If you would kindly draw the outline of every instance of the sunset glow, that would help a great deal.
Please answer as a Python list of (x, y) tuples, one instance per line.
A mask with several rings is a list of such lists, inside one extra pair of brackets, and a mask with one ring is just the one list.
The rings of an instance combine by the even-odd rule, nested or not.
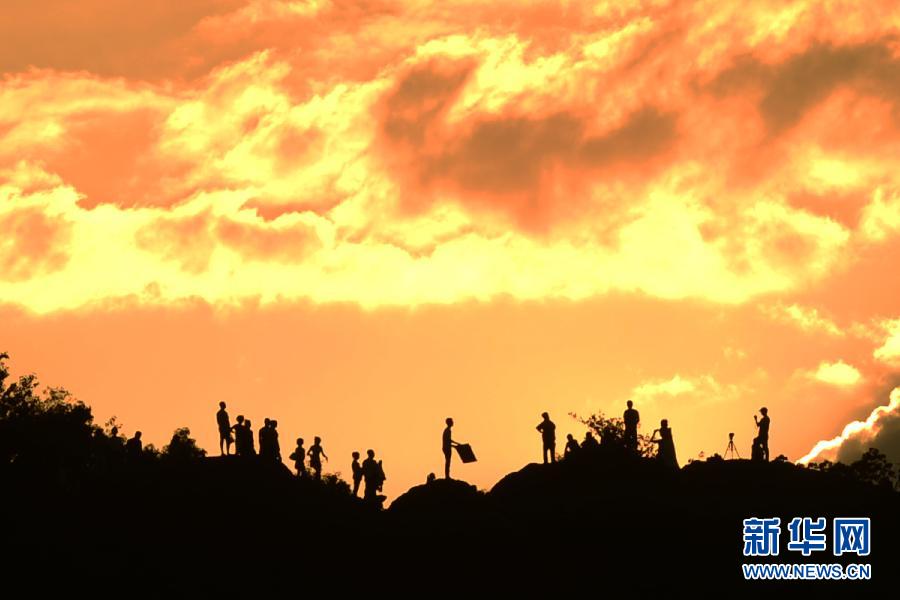
[[(507, 471), (541, 458), (535, 426), (547, 409), (562, 433), (585, 431), (567, 413), (619, 415), (633, 398), (646, 434), (669, 418), (680, 461), (724, 451), (729, 431), (746, 455), (755, 430), (752, 415), (765, 405), (772, 419), (770, 452), (803, 461), (836, 456), (847, 439), (874, 439), (885, 419), (900, 420), (900, 83), (900, 7), (884, 2), (543, 1), (211, 0), (140, 5), (124, 0), (0, 2), (0, 346), (17, 372), (36, 372), (44, 384), (64, 386), (93, 407), (99, 423), (113, 417), (160, 446), (177, 426), (188, 426), (209, 452), (218, 452), (214, 413), (220, 400), (254, 420), (277, 417), (284, 448), (296, 437), (322, 435), (332, 471), (348, 472), (351, 451), (373, 448), (384, 458), (389, 496), (441, 470), (440, 433), (447, 415), (480, 457), (457, 474), (485, 488)], [(893, 461), (900, 461), (899, 428), (878, 438)]]

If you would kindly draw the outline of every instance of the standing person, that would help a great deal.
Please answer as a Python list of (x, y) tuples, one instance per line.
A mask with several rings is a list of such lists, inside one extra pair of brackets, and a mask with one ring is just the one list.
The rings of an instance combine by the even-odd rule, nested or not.
[(252, 424), (249, 419), (245, 419), (243, 429), (245, 445), (246, 455), (252, 456), (256, 455), (256, 451), (254, 443), (252, 428)]
[(315, 479), (319, 480), (321, 477), (322, 466), (321, 457), (324, 457), (327, 462), (328, 458), (321, 445), (321, 438), (317, 436), (314, 439), (314, 443), (309, 449), (308, 454), (310, 457), (310, 466), (313, 470)]
[(360, 453), (355, 450), (352, 454), (352, 462), (351, 467), (353, 486), (352, 492), (354, 497), (358, 497), (358, 492), (363, 475), (363, 469), (359, 462), (360, 457)]
[(762, 407), (759, 412), (764, 416), (759, 420), (755, 414), (754, 416), (754, 420), (758, 429), (758, 437), (753, 441), (760, 446), (762, 453), (762, 457), (765, 462), (769, 462), (768, 434), (769, 435), (770, 418), (768, 416), (768, 412), (766, 407)]
[[(658, 450), (657, 457), (660, 462), (677, 470), (679, 468), (676, 456), (672, 432), (671, 428), (669, 428), (667, 419), (662, 419), (660, 428), (654, 431), (650, 441), (658, 444)], [(660, 436), (658, 440), (656, 436), (657, 431)]]
[(219, 434), (220, 454), (225, 455), (229, 455), (231, 446), (233, 441), (231, 430), (230, 418), (226, 410), (226, 403), (223, 401), (219, 403), (220, 409), (216, 412), (216, 417)]
[(244, 432), (244, 416), (239, 414), (236, 418), (236, 423), (230, 428), (234, 433), (235, 453), (239, 456), (243, 456), (247, 454), (246, 439)]
[(269, 418), (265, 418), (263, 427), (258, 431), (259, 453), (260, 458), (267, 460), (271, 460), (273, 456), (271, 440), (271, 421)]
[(548, 452), (550, 457), (549, 463), (556, 463), (555, 446), (555, 424), (551, 421), (547, 412), (541, 414), (543, 419), (536, 428), (542, 435), (543, 453), (543, 460), (544, 464), (548, 464)]
[(272, 419), (270, 423), (271, 428), (270, 439), (273, 460), (278, 463), (282, 463), (282, 457), (280, 450), (279, 435), (277, 429), (277, 420)]
[(459, 445), (458, 443), (452, 440), (452, 429), (454, 422), (452, 418), (447, 418), (445, 421), (446, 425), (442, 437), (442, 449), (445, 459), (445, 479), (450, 479), (450, 466), (453, 447)]
[(293, 461), (298, 477), (305, 477), (307, 474), (305, 463), (306, 451), (304, 447), (304, 442), (303, 438), (297, 438), (296, 443), (297, 444), (296, 448), (289, 457)]
[(623, 417), (625, 431), (624, 432), (624, 438), (625, 448), (637, 454), (638, 448), (638, 436), (637, 431), (640, 420), (639, 412), (633, 408), (633, 401), (627, 400), (627, 408), (624, 412)]
[(365, 482), (364, 499), (373, 502), (377, 502), (378, 498), (378, 493), (382, 488), (383, 483), (385, 479), (382, 463), (375, 460), (375, 451), (370, 448), (367, 452), (367, 457), (362, 464), (362, 474)]

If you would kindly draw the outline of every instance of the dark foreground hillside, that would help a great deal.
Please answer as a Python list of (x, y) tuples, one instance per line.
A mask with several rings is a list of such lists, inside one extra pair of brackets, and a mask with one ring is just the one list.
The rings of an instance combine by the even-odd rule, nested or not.
[[(209, 458), (178, 463), (151, 461), (76, 482), (38, 481), (7, 468), (3, 473), (3, 542), (5, 582), (23, 581), (32, 594), (58, 592), (99, 597), (121, 596), (196, 597), (298, 595), (320, 588), (388, 593), (403, 590), (465, 595), (474, 591), (580, 591), (593, 594), (632, 589), (642, 597), (652, 593), (788, 591), (847, 592), (857, 597), (879, 589), (896, 589), (900, 524), (900, 494), (835, 473), (823, 473), (785, 463), (695, 462), (674, 473), (651, 459), (639, 459), (600, 448), (554, 465), (530, 465), (506, 477), (487, 493), (461, 482), (439, 480), (409, 490), (383, 512), (349, 496), (342, 485), (295, 479), (286, 469), (235, 458)], [(794, 516), (828, 517), (871, 516), (873, 554), (866, 559), (833, 557), (828, 550), (805, 559), (798, 552), (785, 552), (786, 530), (782, 536), (781, 562), (871, 562), (872, 582), (743, 583), (741, 575), (742, 518), (779, 516), (785, 524)]]
[[(358, 592), (371, 595), (464, 596), (527, 594), (630, 597), (707, 597), (782, 592), (857, 597), (894, 595), (900, 580), (900, 502), (894, 466), (874, 449), (852, 465), (823, 464), (811, 469), (787, 463), (709, 460), (676, 470), (623, 450), (617, 425), (606, 422), (597, 431), (602, 441), (552, 465), (529, 465), (483, 492), (461, 481), (439, 480), (408, 490), (385, 510), (352, 497), (346, 482), (326, 475), (321, 482), (295, 476), (276, 460), (256, 456), (207, 458), (185, 428), (177, 429), (165, 448), (141, 447), (138, 434), (126, 442), (113, 425), (96, 426), (90, 408), (56, 388), (39, 395), (33, 375), (11, 382), (0, 353), (0, 598), (263, 598)], [(752, 517), (780, 517), (782, 525), (779, 556), (745, 559), (755, 563), (870, 563), (871, 581), (743, 582), (742, 520)], [(787, 522), (798, 517), (871, 517), (871, 556), (831, 556), (831, 546), (806, 558), (787, 548)]]

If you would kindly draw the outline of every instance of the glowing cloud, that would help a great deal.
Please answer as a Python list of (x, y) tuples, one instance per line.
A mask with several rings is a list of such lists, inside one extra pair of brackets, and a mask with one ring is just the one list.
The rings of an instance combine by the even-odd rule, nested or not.
[(843, 331), (831, 320), (823, 316), (816, 308), (803, 306), (796, 304), (785, 305), (780, 304), (772, 306), (766, 306), (762, 309), (764, 313), (777, 320), (793, 323), (805, 331), (814, 332), (820, 332), (839, 337), (844, 335)]
[(854, 421), (846, 425), (840, 435), (829, 440), (820, 441), (805, 455), (799, 459), (798, 463), (805, 464), (815, 460), (823, 455), (838, 453), (842, 446), (851, 441), (856, 441), (864, 444), (867, 440), (871, 441), (877, 436), (880, 429), (890, 416), (900, 410), (900, 388), (895, 388), (890, 394), (890, 400), (888, 404), (875, 408), (864, 421)]
[(880, 347), (876, 348), (873, 354), (875, 358), (888, 363), (896, 362), (900, 357), (900, 319), (886, 321), (883, 325), (889, 336)]
[(809, 374), (812, 379), (832, 385), (844, 387), (853, 386), (860, 382), (862, 378), (861, 373), (854, 367), (840, 360), (834, 363), (822, 362), (817, 369)]
[[(895, 237), (900, 139), (893, 118), (900, 100), (892, 83), (900, 70), (885, 20), (849, 4), (815, 7), (793, 2), (774, 13), (700, 4), (642, 3), (577, 7), (549, 0), (531, 4), (416, 3), (244, 2), (201, 2), (188, 11), (156, 8), (144, 16), (148, 29), (130, 38), (137, 21), (118, 1), (97, 22), (81, 23), (80, 35), (95, 35), (96, 28), (118, 32), (104, 58), (78, 52), (72, 39), (27, 45), (7, 69), (0, 95), (0, 172), (28, 171), (39, 185), (11, 176), (0, 179), (4, 223), (42, 223), (24, 256), (0, 261), (0, 292), (6, 300), (43, 313), (127, 296), (164, 304), (196, 296), (212, 303), (284, 299), (352, 302), (363, 306), (414, 305), (501, 297), (583, 299), (616, 291), (735, 304), (765, 295), (801, 291), (851, 264), (858, 250)], [(19, 5), (0, 9), (0, 22), (30, 22), (41, 40), (52, 40), (64, 23)], [(790, 303), (785, 317), (837, 337), (837, 326), (814, 309)], [(838, 14), (843, 26), (823, 29)], [(465, 34), (473, 18), (482, 26)]]
[(631, 397), (638, 405), (656, 405), (668, 399), (679, 398), (679, 402), (687, 402), (693, 405), (720, 402), (734, 397), (736, 390), (735, 386), (723, 386), (710, 375), (704, 375), (696, 377), (684, 377), (677, 374), (670, 379), (653, 381), (639, 385), (632, 390)]

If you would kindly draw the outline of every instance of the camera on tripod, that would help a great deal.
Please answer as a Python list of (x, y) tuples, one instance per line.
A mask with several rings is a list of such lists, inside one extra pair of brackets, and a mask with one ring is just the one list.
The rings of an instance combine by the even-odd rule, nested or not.
[(729, 454), (731, 455), (731, 459), (734, 459), (735, 457), (740, 458), (740, 454), (739, 454), (733, 441), (734, 436), (734, 432), (729, 432), (728, 436), (729, 438), (728, 444), (725, 451), (724, 456), (725, 459), (729, 459)]

